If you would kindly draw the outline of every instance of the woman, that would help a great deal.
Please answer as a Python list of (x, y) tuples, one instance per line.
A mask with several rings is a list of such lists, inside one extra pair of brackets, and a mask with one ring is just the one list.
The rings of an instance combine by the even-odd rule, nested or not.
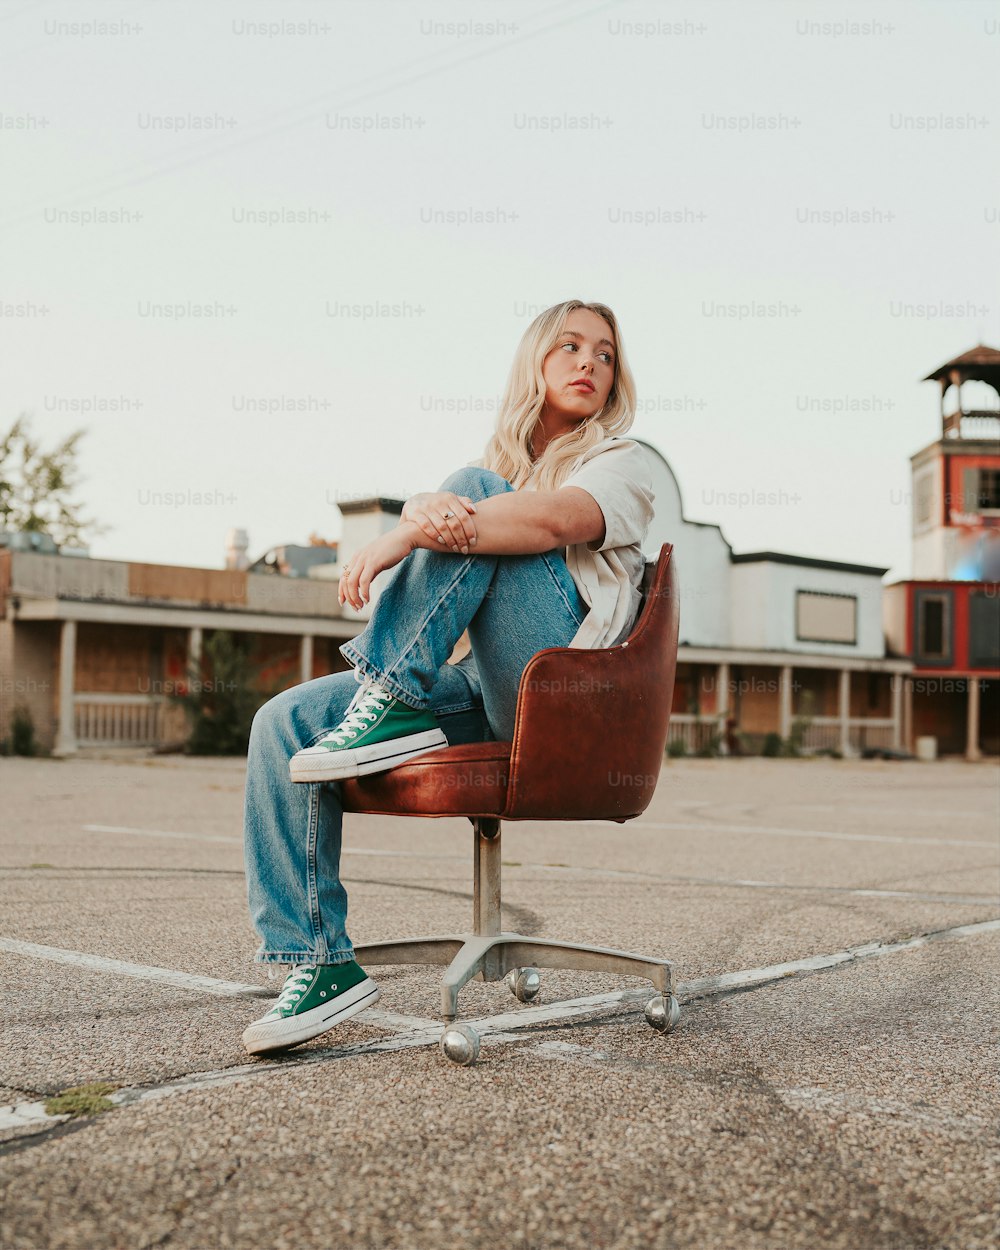
[[(409, 499), (397, 527), (359, 550), (342, 570), (338, 598), (356, 609), (368, 601), (373, 577), (392, 568), (365, 629), (339, 650), (356, 668), (297, 685), (272, 699), (255, 716), (249, 742), (245, 816), (245, 851), (250, 912), (261, 939), (257, 962), (293, 965), (275, 1006), (245, 1029), (243, 1041), (250, 1054), (280, 1050), (317, 1036), (377, 1001), (380, 990), (356, 963), (346, 929), (347, 896), (339, 875), (343, 815), (339, 780), (389, 769), (418, 754), (465, 742), (512, 739), (519, 678), (532, 655), (548, 646), (608, 647), (628, 637), (636, 619), (653, 496), (649, 467), (637, 442), (620, 438), (635, 418), (635, 390), (616, 319), (607, 306), (571, 300), (540, 313), (521, 338), (485, 457), (452, 474), (438, 490)], [(466, 629), (472, 651), (457, 663), (447, 663)]]

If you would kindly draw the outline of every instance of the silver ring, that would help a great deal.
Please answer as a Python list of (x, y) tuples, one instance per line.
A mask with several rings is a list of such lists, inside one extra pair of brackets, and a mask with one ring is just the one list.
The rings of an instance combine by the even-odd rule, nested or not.
[(454, 516), (456, 514), (452, 511), (447, 511), (442, 514), (444, 519), (448, 519)]

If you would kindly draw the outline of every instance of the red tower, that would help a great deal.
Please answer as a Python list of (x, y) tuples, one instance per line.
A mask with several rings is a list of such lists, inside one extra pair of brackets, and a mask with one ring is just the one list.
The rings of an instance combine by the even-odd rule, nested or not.
[[(935, 736), (943, 753), (963, 752), (969, 761), (1000, 753), (1000, 351), (980, 345), (937, 368), (925, 378), (941, 385), (941, 438), (912, 455), (912, 578), (884, 588), (884, 618), (887, 646), (893, 654), (911, 657), (914, 665), (905, 703), (911, 745), (918, 736)], [(985, 392), (989, 399), (970, 400), (970, 391)]]

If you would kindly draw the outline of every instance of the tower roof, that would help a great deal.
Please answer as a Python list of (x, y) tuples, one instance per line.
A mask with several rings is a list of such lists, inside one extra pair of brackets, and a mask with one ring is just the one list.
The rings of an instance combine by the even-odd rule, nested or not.
[(972, 349), (947, 362), (928, 375), (923, 380), (951, 381), (953, 372), (959, 374), (963, 381), (968, 380), (983, 381), (995, 387), (1000, 383), (1000, 350), (980, 344)]

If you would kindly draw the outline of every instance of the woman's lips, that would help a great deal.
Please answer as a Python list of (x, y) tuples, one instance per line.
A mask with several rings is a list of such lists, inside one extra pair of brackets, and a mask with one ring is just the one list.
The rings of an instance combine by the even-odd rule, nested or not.
[(571, 387), (578, 389), (582, 392), (587, 393), (593, 393), (595, 389), (593, 385), (585, 381), (582, 380), (571, 383)]

